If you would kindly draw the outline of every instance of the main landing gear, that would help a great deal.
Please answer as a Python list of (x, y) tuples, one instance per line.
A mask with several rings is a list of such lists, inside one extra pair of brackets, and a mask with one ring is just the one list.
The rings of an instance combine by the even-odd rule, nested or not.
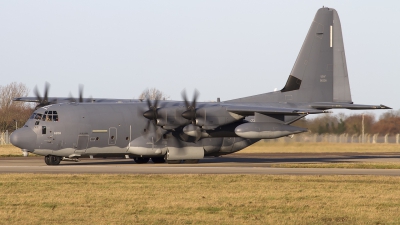
[[(150, 158), (148, 157), (133, 157), (133, 159), (136, 163), (140, 164), (144, 164), (149, 162)], [(152, 157), (151, 159), (153, 163), (157, 163), (157, 164), (161, 163), (165, 163), (165, 161), (163, 157)]]
[[(178, 164), (182, 163), (191, 164), (195, 164), (199, 162), (199, 160), (198, 159), (188, 160), (167, 160), (163, 157), (151, 157), (151, 161), (156, 164), (164, 163), (166, 162), (169, 164)], [(144, 164), (149, 162), (150, 158), (148, 157), (132, 157), (135, 162), (139, 164)]]
[(145, 157), (135, 157), (133, 158), (136, 163), (141, 164), (147, 163), (150, 159), (151, 158)]
[(49, 165), (59, 165), (62, 159), (62, 157), (49, 155), (47, 157), (46, 155), (44, 159), (46, 164)]

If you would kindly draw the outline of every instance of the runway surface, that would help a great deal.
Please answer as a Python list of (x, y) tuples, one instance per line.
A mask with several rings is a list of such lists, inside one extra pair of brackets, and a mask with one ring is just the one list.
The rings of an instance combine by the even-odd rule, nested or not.
[(198, 164), (155, 164), (150, 162), (146, 164), (136, 164), (130, 159), (82, 159), (78, 162), (68, 161), (62, 161), (60, 165), (56, 166), (47, 166), (44, 162), (43, 157), (24, 157), (0, 158), (0, 173), (49, 173), (53, 174), (62, 173), (67, 173), (126, 174), (270, 174), (311, 175), (381, 175), (400, 176), (400, 169), (349, 169), (327, 168), (273, 168), (270, 164), (283, 163), (318, 163), (341, 162), (400, 162), (400, 154), (394, 153), (365, 154), (359, 153), (299, 153), (297, 154), (267, 153), (260, 154), (257, 153), (253, 154), (235, 154), (214, 158), (216, 157), (202, 159)]

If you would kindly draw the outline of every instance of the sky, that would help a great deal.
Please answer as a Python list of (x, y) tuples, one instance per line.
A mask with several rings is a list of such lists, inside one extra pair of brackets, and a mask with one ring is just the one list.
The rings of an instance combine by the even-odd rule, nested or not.
[(36, 85), (42, 93), (46, 81), (51, 84), (50, 95), (55, 97), (68, 96), (70, 92), (77, 97), (79, 84), (84, 84), (84, 97), (107, 98), (137, 98), (144, 89), (154, 87), (162, 91), (173, 100), (181, 100), (181, 93), (184, 88), (190, 97), (196, 88), (200, 93), (199, 101), (212, 101), (220, 97), (221, 101), (268, 92), (283, 88), (317, 10), (323, 6), (335, 8), (338, 12), (341, 21), (353, 102), (360, 104), (384, 104), (396, 109), (400, 109), (399, 93), (400, 77), (397, 73), (400, 68), (400, 20), (398, 16), (400, 1), (323, 1), (319, 0), (295, 1), (269, 1), (265, 0), (243, 1), (226, 0), (194, 1), (37, 1), (2, 0), (0, 4), (0, 86), (15, 82), (22, 82), (32, 91)]

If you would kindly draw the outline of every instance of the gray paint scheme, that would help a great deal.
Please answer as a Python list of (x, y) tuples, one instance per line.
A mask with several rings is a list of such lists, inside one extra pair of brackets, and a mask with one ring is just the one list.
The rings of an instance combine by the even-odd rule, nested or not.
[[(301, 102), (305, 103), (318, 102), (339, 102), (352, 103), (349, 86), (345, 56), (340, 22), (336, 10), (329, 8), (320, 8), (317, 12), (305, 39), (290, 75), (295, 77), (301, 80), (301, 85), (299, 90), (283, 92), (279, 91), (258, 95), (228, 101), (237, 103), (260, 102), (272, 103), (273, 102)], [(333, 43), (331, 48), (331, 26), (333, 26)]]
[[(359, 109), (390, 109), (383, 105), (357, 105), (352, 103), (340, 23), (336, 10), (329, 8), (321, 8), (317, 12), (286, 84), (282, 90), (228, 101), (215, 103), (207, 102), (192, 104), (181, 101), (160, 101), (159, 104), (138, 100), (104, 99), (89, 103), (66, 103), (68, 98), (49, 99), (53, 104), (38, 109), (34, 112), (42, 114), (46, 111), (57, 111), (60, 121), (44, 121), (30, 118), (26, 124), (11, 135), (11, 142), (16, 146), (31, 152), (45, 156), (46, 163), (51, 165), (58, 164), (60, 157), (75, 158), (92, 156), (96, 157), (129, 155), (139, 163), (147, 162), (150, 156), (155, 163), (162, 157), (171, 162), (186, 160), (197, 160), (207, 156), (217, 156), (236, 152), (264, 138), (276, 138), (306, 131), (306, 129), (290, 126), (293, 122), (309, 114), (325, 113), (327, 109), (336, 108)], [(32, 101), (27, 97), (15, 99), (21, 101)]]

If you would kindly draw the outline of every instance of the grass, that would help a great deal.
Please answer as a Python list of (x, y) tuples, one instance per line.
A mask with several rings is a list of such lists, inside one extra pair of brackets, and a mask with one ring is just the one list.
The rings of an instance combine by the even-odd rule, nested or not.
[(284, 143), (268, 142), (260, 141), (237, 153), (244, 153), (329, 153), (333, 152), (335, 153), (346, 152), (369, 153), (396, 152), (400, 152), (400, 145), (394, 144), (390, 144), (378, 143), (374, 144), (348, 143), (290, 143)]
[(358, 162), (350, 162), (348, 163), (285, 163), (271, 164), (271, 167), (282, 168), (335, 168), (354, 169), (400, 169), (400, 163), (380, 163)]
[(0, 224), (171, 224), (339, 224), (400, 224), (400, 192), (400, 177), (368, 176), (294, 176), (284, 175), (280, 176), (264, 175), (72, 175), (18, 174), (0, 174)]
[(12, 145), (0, 145), (0, 157), (7, 157), (22, 156), (22, 150)]

